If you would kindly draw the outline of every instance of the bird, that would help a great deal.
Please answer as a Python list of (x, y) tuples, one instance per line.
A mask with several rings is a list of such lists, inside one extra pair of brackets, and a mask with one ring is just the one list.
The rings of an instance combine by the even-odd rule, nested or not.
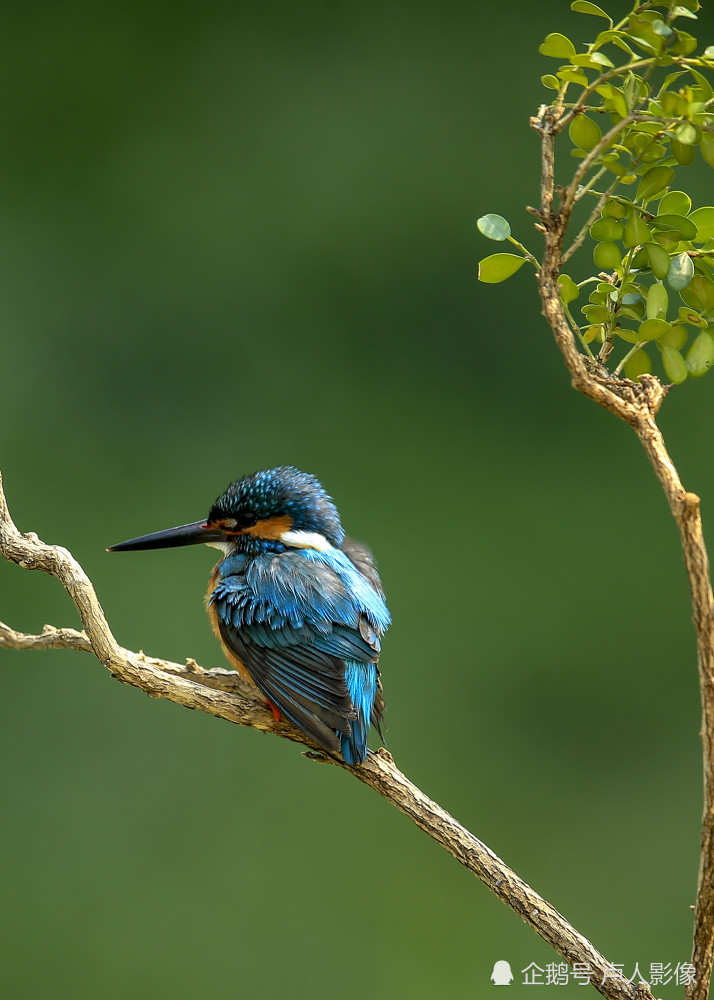
[(370, 549), (346, 536), (335, 504), (315, 476), (289, 465), (248, 474), (232, 483), (213, 503), (206, 519), (134, 538), (109, 547), (107, 552), (132, 551), (203, 543), (221, 550), (222, 556), (211, 573), (206, 600), (210, 622), (227, 658), (243, 678), (260, 689), (277, 721), (283, 715), (324, 751), (341, 756), (347, 765), (363, 764), (367, 756), (369, 728), (373, 725), (384, 743), (383, 725), (384, 703), (379, 667), (382, 636), (391, 622), (380, 578)]

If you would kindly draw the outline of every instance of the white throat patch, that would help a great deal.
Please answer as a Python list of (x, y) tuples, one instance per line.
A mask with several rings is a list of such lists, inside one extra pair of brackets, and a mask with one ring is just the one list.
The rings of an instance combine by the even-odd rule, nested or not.
[(296, 531), (286, 531), (281, 534), (279, 540), (284, 544), (289, 547), (309, 549), (314, 549), (320, 551), (329, 551), (334, 548), (329, 541), (322, 535), (316, 532)]
[(227, 541), (216, 540), (203, 543), (208, 547), (211, 547), (218, 550), (223, 552), (227, 556), (230, 552), (233, 546), (232, 544)]

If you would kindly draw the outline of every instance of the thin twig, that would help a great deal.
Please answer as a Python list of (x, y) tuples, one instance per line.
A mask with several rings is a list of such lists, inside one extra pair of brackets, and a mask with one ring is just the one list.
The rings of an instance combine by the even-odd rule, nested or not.
[[(609, 188), (600, 194), (596, 203), (588, 219), (568, 249), (563, 253), (561, 263), (565, 264), (570, 258), (580, 247), (584, 241), (591, 227), (599, 217), (602, 209), (607, 201), (612, 195), (620, 182), (620, 178), (617, 176)], [(578, 192), (578, 201), (580, 193)]]
[(254, 689), (246, 686), (229, 670), (205, 670), (190, 659), (185, 666), (135, 653), (116, 644), (91, 583), (74, 557), (62, 547), (46, 545), (34, 533), (20, 534), (10, 517), (0, 478), (0, 554), (25, 568), (44, 571), (57, 578), (70, 593), (84, 625), (84, 632), (47, 626), (40, 635), (27, 635), (0, 623), (0, 646), (15, 649), (65, 648), (93, 652), (118, 680), (143, 690), (152, 697), (160, 697), (244, 726), (266, 731), (309, 747), (308, 756), (344, 768), (393, 804), (472, 873), (543, 938), (569, 964), (581, 963), (591, 971), (591, 983), (602, 995), (613, 1000), (654, 1000), (650, 991), (644, 984), (635, 985), (624, 978), (553, 906), (531, 888), (491, 850), (404, 776), (385, 749), (370, 753), (363, 765), (352, 767), (316, 748), (301, 732), (283, 720), (276, 722), (264, 699)]
[(569, 221), (571, 210), (577, 199), (578, 191), (586, 175), (601, 154), (605, 150), (612, 144), (613, 140), (633, 122), (635, 112), (631, 112), (610, 128), (580, 162), (571, 183), (566, 189), (562, 199), (562, 205), (565, 216)]

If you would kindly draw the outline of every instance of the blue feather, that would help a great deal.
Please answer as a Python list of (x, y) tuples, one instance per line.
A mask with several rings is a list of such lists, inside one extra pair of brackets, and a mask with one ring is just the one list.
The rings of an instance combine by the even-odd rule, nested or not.
[(350, 697), (356, 712), (357, 717), (352, 723), (350, 735), (341, 734), (340, 739), (344, 760), (351, 765), (363, 762), (367, 752), (367, 742), (372, 710), (378, 690), (378, 674), (375, 664), (356, 661), (346, 661), (345, 679)]

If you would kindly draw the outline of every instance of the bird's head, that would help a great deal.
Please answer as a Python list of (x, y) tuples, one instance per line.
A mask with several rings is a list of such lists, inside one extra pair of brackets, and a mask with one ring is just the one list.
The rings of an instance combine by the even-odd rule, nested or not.
[(344, 534), (335, 505), (315, 477), (291, 467), (281, 467), (258, 472), (235, 481), (214, 503), (206, 519), (126, 541), (110, 547), (109, 551), (136, 550), (205, 543), (227, 551), (245, 549), (273, 544), (299, 548), (325, 548), (330, 545), (341, 549)]

